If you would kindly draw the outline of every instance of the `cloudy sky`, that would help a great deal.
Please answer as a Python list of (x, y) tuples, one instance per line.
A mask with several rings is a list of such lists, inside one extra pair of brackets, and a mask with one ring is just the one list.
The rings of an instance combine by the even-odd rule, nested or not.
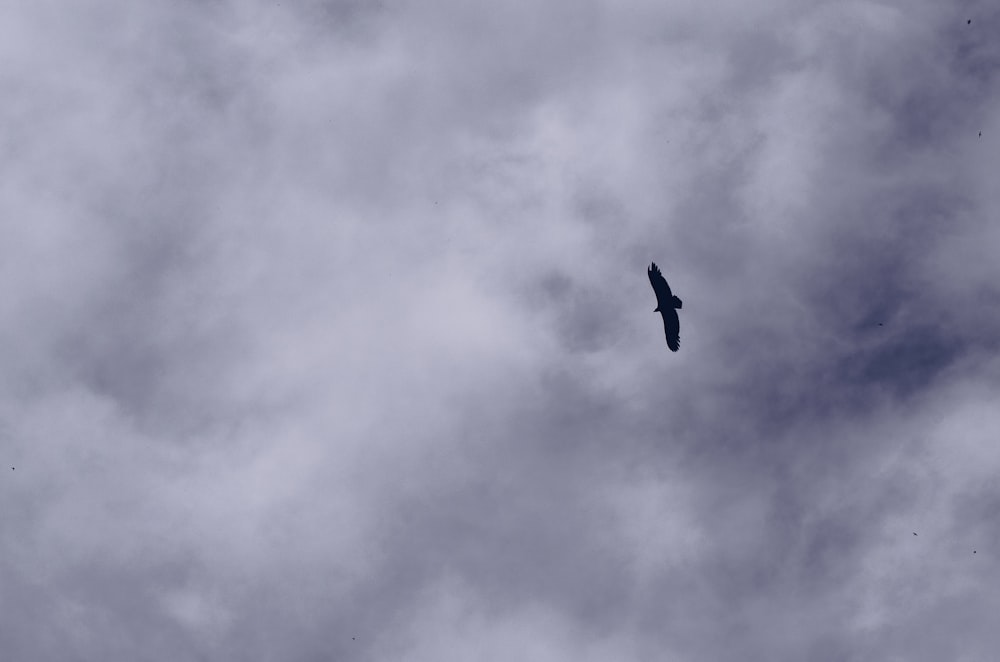
[[(0, 642), (5, 660), (605, 662), (995, 660), (1000, 641), (1000, 264), (1000, 10), (989, 2), (622, 1), (190, 0), (168, 3), (0, 1), (0, 468)], [(654, 259), (682, 300), (680, 353), (668, 352), (645, 268)]]

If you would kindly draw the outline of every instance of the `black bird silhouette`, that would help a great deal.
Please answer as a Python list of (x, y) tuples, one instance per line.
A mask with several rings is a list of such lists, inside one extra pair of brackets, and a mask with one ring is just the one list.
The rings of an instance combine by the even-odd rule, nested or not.
[(912, 535), (917, 536), (917, 533), (915, 532), (912, 533), (914, 534)]
[(676, 310), (683, 308), (681, 299), (673, 295), (669, 286), (656, 264), (652, 262), (648, 270), (648, 276), (657, 299), (657, 307), (653, 312), (660, 312), (663, 319), (666, 341), (670, 350), (675, 352), (679, 350), (679, 320)]

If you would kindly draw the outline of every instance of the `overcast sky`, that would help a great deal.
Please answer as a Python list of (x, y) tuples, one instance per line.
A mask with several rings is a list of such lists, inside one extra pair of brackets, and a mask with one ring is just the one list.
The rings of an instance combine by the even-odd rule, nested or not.
[[(3, 2), (0, 8), (0, 464), (0, 640), (5, 661), (198, 661), (770, 662), (995, 660), (1000, 640), (1000, 185), (1000, 9), (983, 2), (599, 1), (343, 1)], [(680, 353), (669, 352), (645, 268), (655, 260), (682, 301)]]

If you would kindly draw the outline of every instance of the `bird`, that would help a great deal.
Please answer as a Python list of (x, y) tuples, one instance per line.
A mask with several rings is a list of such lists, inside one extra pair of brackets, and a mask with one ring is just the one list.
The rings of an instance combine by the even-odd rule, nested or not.
[(914, 534), (912, 535), (917, 536), (917, 533), (915, 532), (912, 533)]
[(968, 19), (967, 22), (967, 24), (971, 24), (971, 19)]
[(679, 320), (676, 310), (682, 308), (682, 300), (674, 295), (655, 262), (648, 268), (648, 276), (657, 300), (657, 306), (653, 312), (659, 312), (663, 319), (666, 341), (670, 350), (676, 353), (679, 349)]

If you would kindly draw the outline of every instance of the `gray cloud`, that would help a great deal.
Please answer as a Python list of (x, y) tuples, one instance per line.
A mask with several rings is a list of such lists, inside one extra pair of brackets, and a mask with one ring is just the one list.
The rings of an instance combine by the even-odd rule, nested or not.
[[(1, 638), (9, 659), (210, 660), (788, 660), (987, 659), (999, 643), (992, 623), (998, 570), (996, 404), (1000, 391), (996, 185), (998, 14), (984, 3), (953, 7), (854, 3), (504, 3), (484, 9), (448, 2), (181, 3), (158, 9), (108, 1), (77, 8), (10, 7), (1, 23), (0, 294), (0, 447), (9, 466), (0, 503)], [(668, 353), (644, 267), (655, 259), (683, 301), (680, 353)]]

